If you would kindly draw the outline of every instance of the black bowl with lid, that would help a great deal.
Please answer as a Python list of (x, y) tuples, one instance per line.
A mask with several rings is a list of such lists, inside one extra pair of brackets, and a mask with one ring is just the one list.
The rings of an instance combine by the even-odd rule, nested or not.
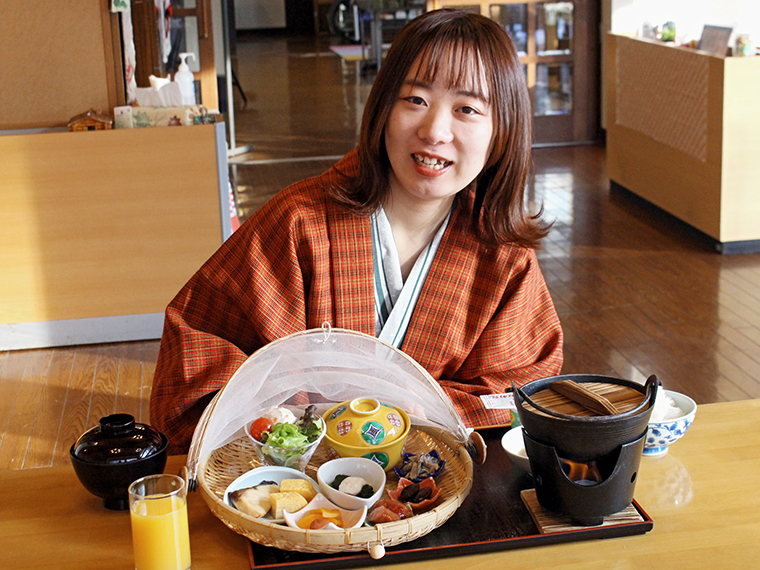
[(136, 423), (132, 414), (118, 413), (100, 418), (99, 425), (83, 433), (70, 448), (70, 457), (77, 476), (86, 489), (103, 500), (105, 507), (114, 510), (123, 510), (128, 508), (128, 487), (134, 481), (146, 475), (162, 473), (166, 465), (168, 441), (167, 437), (147, 424)]

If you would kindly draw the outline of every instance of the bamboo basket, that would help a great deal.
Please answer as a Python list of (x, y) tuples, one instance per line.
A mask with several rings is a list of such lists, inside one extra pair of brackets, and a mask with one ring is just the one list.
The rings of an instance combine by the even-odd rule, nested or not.
[[(252, 517), (233, 508), (223, 501), (224, 491), (238, 476), (260, 465), (249, 438), (239, 438), (215, 450), (202, 462), (198, 471), (198, 488), (212, 512), (231, 529), (257, 543), (275, 548), (310, 553), (331, 553), (368, 551), (373, 558), (382, 558), (387, 547), (411, 541), (423, 536), (445, 523), (457, 510), (471, 491), (473, 476), (473, 462), (466, 448), (449, 433), (438, 428), (413, 426), (405, 445), (405, 452), (420, 454), (436, 449), (447, 465), (435, 481), (441, 491), (438, 505), (426, 512), (398, 521), (343, 530), (302, 530)], [(304, 471), (315, 480), (318, 467), (329, 459), (324, 444), (320, 445)], [(389, 472), (385, 490), (395, 489), (398, 478), (393, 472)]]

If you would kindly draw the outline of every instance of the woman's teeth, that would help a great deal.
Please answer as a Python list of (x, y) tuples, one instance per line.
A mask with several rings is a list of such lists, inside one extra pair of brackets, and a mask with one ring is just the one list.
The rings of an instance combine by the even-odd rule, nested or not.
[(435, 170), (443, 169), (445, 167), (451, 164), (451, 161), (440, 160), (440, 159), (430, 157), (426, 157), (415, 154), (411, 155), (417, 163), (428, 168), (431, 168)]

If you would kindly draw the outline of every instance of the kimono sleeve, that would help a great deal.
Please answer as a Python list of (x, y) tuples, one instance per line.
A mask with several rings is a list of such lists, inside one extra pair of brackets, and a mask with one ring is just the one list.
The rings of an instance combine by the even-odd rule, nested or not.
[[(513, 384), (520, 386), (532, 380), (559, 374), (563, 360), (563, 336), (559, 320), (534, 254), (530, 254), (526, 265), (514, 274), (502, 294), (502, 302), (497, 305), (484, 328), (479, 331), (462, 365), (452, 374), (441, 376), (439, 382), (452, 401), (467, 425), (475, 428), (509, 424), (512, 418), (507, 410), (487, 409), (480, 396), (506, 392)], [(482, 312), (492, 305), (480, 305), (474, 296), (470, 310)]]
[(166, 309), (164, 327), (150, 402), (151, 423), (170, 438), (170, 452), (187, 452), (195, 427), (209, 401), (224, 385), (251, 353), (272, 340), (305, 328), (304, 269), (299, 263), (291, 229), (282, 217), (268, 212), (247, 221), (204, 265), (179, 292)]

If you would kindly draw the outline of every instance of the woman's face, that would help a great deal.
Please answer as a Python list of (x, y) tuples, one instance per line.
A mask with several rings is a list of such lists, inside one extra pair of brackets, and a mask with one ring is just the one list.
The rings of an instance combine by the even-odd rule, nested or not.
[[(384, 133), (386, 149), (390, 160), (390, 190), (394, 199), (411, 199), (416, 202), (449, 200), (476, 178), (483, 169), (490, 152), (494, 126), (492, 109), (487, 99), (488, 94), (477, 91), (475, 87), (447, 88), (439, 78), (432, 83), (419, 80), (414, 65), (402, 85), (398, 98), (393, 107)], [(484, 80), (474, 84), (486, 85)]]

